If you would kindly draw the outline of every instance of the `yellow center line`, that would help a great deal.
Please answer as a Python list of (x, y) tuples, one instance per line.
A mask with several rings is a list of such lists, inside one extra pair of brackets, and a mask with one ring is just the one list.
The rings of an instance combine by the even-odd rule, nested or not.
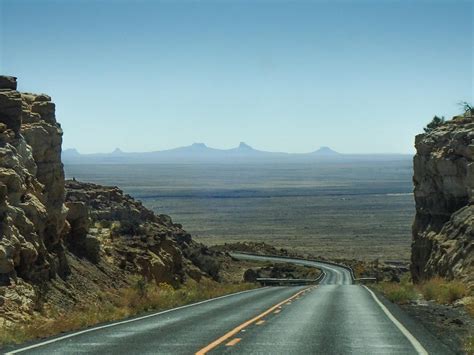
[(239, 332), (243, 329), (267, 315), (283, 305), (284, 304), (289, 301), (301, 294), (305, 290), (302, 290), (285, 300), (273, 306), (262, 313), (251, 319), (243, 323), (209, 344), (205, 347), (196, 352), (196, 355), (203, 355), (215, 348)]
[(265, 323), (265, 320), (260, 320), (254, 324), (258, 325), (261, 325)]
[(234, 339), (230, 341), (225, 345), (228, 346), (233, 346), (238, 343), (241, 339), (242, 338), (234, 338)]

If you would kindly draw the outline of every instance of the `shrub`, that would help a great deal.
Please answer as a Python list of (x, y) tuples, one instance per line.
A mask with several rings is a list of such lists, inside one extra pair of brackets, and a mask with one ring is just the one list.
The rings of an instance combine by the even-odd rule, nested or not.
[(432, 131), (445, 123), (445, 119), (444, 116), (440, 117), (436, 116), (434, 116), (431, 122), (427, 124), (427, 125), (424, 129), (425, 132), (428, 133)]
[(366, 271), (366, 269), (363, 263), (357, 263), (353, 269), (356, 276), (357, 277), (363, 277), (363, 276)]
[(468, 303), (465, 306), (466, 310), (470, 316), (474, 318), (474, 301), (472, 301)]
[(384, 296), (392, 302), (399, 304), (405, 304), (417, 299), (418, 297), (416, 290), (411, 282), (408, 277), (403, 277), (400, 283), (392, 282), (382, 282), (375, 286)]
[(465, 101), (462, 101), (458, 104), (461, 106), (465, 113), (470, 113), (470, 114), (474, 113), (474, 107), (469, 103)]
[(465, 348), (466, 354), (471, 355), (473, 355), (474, 353), (474, 336), (471, 335), (467, 337), (465, 344)]
[(469, 291), (465, 284), (461, 282), (457, 281), (448, 281), (443, 279), (439, 277), (436, 277), (423, 283), (419, 287), (420, 291), (426, 300), (433, 300), (438, 303), (445, 304), (450, 304), (457, 300), (462, 298), (468, 295)]

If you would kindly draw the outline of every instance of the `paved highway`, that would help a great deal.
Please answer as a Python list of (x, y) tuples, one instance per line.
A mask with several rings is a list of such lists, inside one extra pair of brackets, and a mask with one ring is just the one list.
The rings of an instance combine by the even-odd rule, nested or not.
[(208, 353), (269, 354), (451, 354), (448, 350), (421, 326), (401, 312), (397, 307), (380, 300), (369, 290), (363, 286), (352, 284), (351, 273), (343, 267), (310, 261), (237, 255), (241, 258), (288, 262), (319, 267), (326, 273), (319, 286), (268, 287), (239, 293), (170, 310), (92, 328), (7, 350), (11, 353), (50, 354), (80, 353), (97, 354), (204, 354)]

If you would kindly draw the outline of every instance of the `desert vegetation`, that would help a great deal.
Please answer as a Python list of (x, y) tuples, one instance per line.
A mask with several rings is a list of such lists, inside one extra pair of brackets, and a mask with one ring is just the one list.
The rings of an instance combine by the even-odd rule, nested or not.
[[(433, 301), (440, 304), (452, 304), (456, 301), (467, 296), (472, 293), (465, 284), (459, 281), (449, 281), (439, 277), (436, 277), (418, 284), (413, 283), (408, 275), (405, 275), (400, 282), (381, 282), (373, 287), (379, 291), (388, 299), (393, 302), (399, 304), (405, 304), (416, 300), (423, 299), (429, 301)], [(465, 307), (472, 315), (474, 311), (474, 304)]]
[[(431, 301), (435, 304), (449, 307), (455, 304), (462, 299), (463, 308), (471, 318), (474, 318), (474, 304), (473, 291), (468, 288), (465, 283), (455, 280), (449, 281), (439, 277), (435, 277), (415, 285), (407, 274), (399, 282), (381, 282), (373, 287), (383, 294), (389, 300), (400, 305), (412, 305), (420, 301)], [(474, 354), (474, 334), (470, 331), (460, 336), (460, 341), (465, 353), (470, 354)]]
[(385, 281), (377, 284), (372, 287), (376, 288), (380, 292), (388, 299), (392, 302), (399, 304), (405, 304), (410, 302), (418, 298), (418, 293), (415, 287), (411, 281), (408, 275), (404, 275), (399, 282), (389, 282)]
[(176, 289), (165, 283), (157, 284), (149, 282), (141, 277), (135, 277), (130, 280), (130, 286), (119, 290), (109, 289), (101, 292), (96, 302), (84, 304), (79, 304), (75, 307), (67, 311), (50, 311), (47, 304), (29, 320), (9, 328), (3, 329), (0, 333), (0, 345), (24, 342), (28, 340), (47, 337), (70, 331), (89, 327), (100, 323), (127, 318), (146, 312), (164, 310), (232, 293), (255, 288), (256, 284), (244, 283), (218, 283), (208, 279), (197, 282), (190, 280), (181, 287)]

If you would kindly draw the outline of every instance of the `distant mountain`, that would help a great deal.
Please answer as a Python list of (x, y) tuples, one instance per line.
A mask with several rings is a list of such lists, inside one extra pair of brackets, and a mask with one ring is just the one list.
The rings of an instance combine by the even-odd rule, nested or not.
[(262, 152), (254, 149), (254, 148), (243, 142), (240, 142), (239, 146), (235, 148), (229, 150), (227, 150), (231, 152), (250, 153), (255, 153), (255, 152), (259, 153)]
[(70, 149), (66, 149), (62, 151), (62, 157), (68, 157), (66, 158), (73, 157), (79, 157), (82, 155), (74, 148)]
[(229, 149), (218, 149), (209, 147), (203, 143), (195, 143), (191, 145), (162, 151), (144, 152), (124, 152), (118, 148), (110, 153), (81, 154), (75, 149), (67, 149), (62, 152), (62, 158), (65, 163), (149, 163), (216, 162), (226, 162), (231, 163), (235, 162), (256, 161), (275, 161), (291, 159), (293, 161), (324, 160), (371, 160), (400, 159), (404, 155), (351, 155), (341, 154), (328, 147), (323, 147), (310, 153), (304, 153), (296, 154), (277, 152), (270, 152), (258, 150), (243, 142), (241, 142), (237, 147)]
[(112, 153), (109, 154), (116, 156), (121, 156), (127, 154), (123, 152), (120, 148), (116, 148), (113, 152), (112, 150)]
[(312, 154), (319, 155), (330, 156), (341, 155), (341, 154), (337, 152), (326, 146), (324, 146), (320, 148), (312, 153)]

